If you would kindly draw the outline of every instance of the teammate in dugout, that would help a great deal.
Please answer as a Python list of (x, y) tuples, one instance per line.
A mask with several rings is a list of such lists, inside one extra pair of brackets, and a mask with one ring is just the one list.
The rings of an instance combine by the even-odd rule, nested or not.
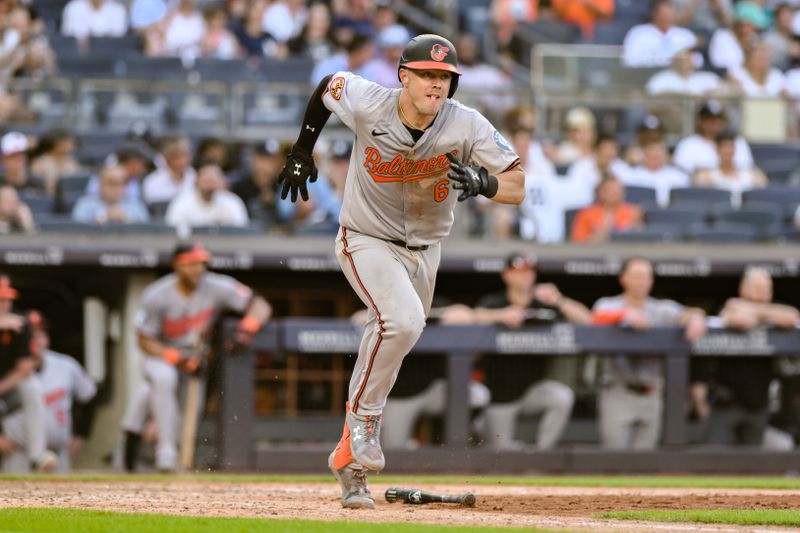
[[(46, 414), (41, 380), (35, 372), (36, 364), (30, 353), (32, 329), (29, 317), (23, 316), (13, 312), (13, 302), (19, 295), (6, 274), (0, 274), (0, 420), (19, 409), (22, 417), (22, 424), (27, 438), (23, 448), (32, 469), (41, 472), (51, 472), (57, 467), (58, 457), (46, 448)], [(5, 455), (12, 453), (16, 447), (5, 438), (0, 444), (0, 454)]]
[[(28, 314), (33, 328), (31, 347), (31, 357), (42, 385), (43, 398), (46, 410), (45, 425), (47, 448), (58, 456), (57, 471), (63, 473), (70, 472), (72, 459), (81, 448), (90, 428), (93, 415), (93, 399), (98, 389), (94, 382), (73, 357), (49, 350), (49, 336), (47, 324), (37, 311)], [(0, 442), (0, 452), (3, 456), (3, 471), (9, 473), (24, 473), (29, 471), (29, 464), (24, 451), (30, 439), (26, 426), (24, 412), (18, 411), (3, 420)], [(79, 411), (73, 419), (73, 399), (77, 401)]]
[(179, 244), (173, 252), (173, 272), (157, 280), (145, 289), (135, 323), (139, 346), (146, 355), (143, 366), (145, 380), (131, 397), (121, 425), (126, 434), (125, 453), (126, 468), (134, 470), (138, 444), (149, 412), (154, 416), (158, 437), (156, 452), (156, 467), (165, 473), (177, 469), (177, 429), (180, 416), (177, 395), (180, 376), (193, 374), (201, 370), (203, 343), (218, 312), (227, 310), (243, 313), (234, 338), (231, 342), (231, 351), (240, 350), (249, 345), (254, 335), (271, 316), (271, 306), (251, 289), (228, 276), (206, 271), (211, 255), (201, 244)]
[(367, 485), (367, 470), (380, 471), (386, 464), (379, 442), (383, 408), (404, 358), (420, 337), (430, 308), (440, 256), (440, 241), (451, 231), (455, 203), (481, 194), (499, 203), (519, 204), (524, 197), (524, 177), (517, 154), (482, 114), (451, 99), (456, 91), (460, 74), (454, 44), (439, 35), (424, 34), (413, 38), (405, 47), (397, 69), (402, 88), (389, 89), (342, 70), (324, 78), (317, 87), (306, 108), (301, 131), (281, 173), (283, 197), (308, 199), (306, 180), (315, 181), (318, 173), (311, 153), (321, 131), (332, 112), (356, 134), (339, 221), (341, 226), (336, 241), (336, 254), (346, 278), (370, 312), (350, 382), (343, 437), (329, 457), (329, 467), (342, 488), (341, 504), (347, 508), (373, 508), (374, 502)]

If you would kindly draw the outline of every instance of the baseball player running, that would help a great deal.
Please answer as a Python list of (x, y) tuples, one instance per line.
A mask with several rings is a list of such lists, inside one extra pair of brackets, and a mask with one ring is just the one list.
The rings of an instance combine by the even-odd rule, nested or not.
[[(72, 434), (73, 418), (72, 414), (73, 398), (82, 404), (87, 404), (95, 396), (97, 389), (94, 382), (77, 362), (70, 356), (55, 352), (49, 349), (49, 336), (46, 325), (36, 312), (30, 314), (34, 332), (31, 345), (31, 358), (35, 363), (42, 386), (43, 397), (46, 411), (45, 428), (47, 448), (58, 455), (57, 472), (67, 472), (71, 471), (71, 461), (88, 429), (88, 423), (79, 437)], [(3, 420), (2, 433), (11, 445), (10, 452), (4, 459), (3, 467), (5, 472), (27, 472), (30, 466), (23, 451), (27, 445), (29, 438), (25, 428), (24, 412), (17, 412)]]
[(129, 400), (122, 426), (126, 434), (126, 467), (132, 469), (139, 440), (149, 411), (154, 417), (158, 435), (156, 451), (156, 468), (167, 473), (177, 469), (177, 435), (179, 412), (177, 394), (180, 377), (195, 374), (201, 368), (202, 354), (198, 352), (218, 312), (225, 310), (243, 313), (233, 342), (233, 350), (241, 349), (250, 344), (254, 335), (271, 315), (271, 306), (248, 287), (228, 276), (206, 271), (211, 255), (201, 244), (179, 244), (173, 252), (173, 272), (157, 280), (145, 289), (135, 322), (139, 346), (146, 355), (143, 366), (145, 381)]
[[(31, 467), (36, 471), (47, 472), (54, 470), (57, 465), (57, 456), (46, 448), (46, 415), (41, 381), (35, 373), (35, 362), (30, 356), (30, 350), (32, 330), (28, 318), (12, 312), (14, 300), (18, 298), (18, 291), (12, 287), (10, 280), (6, 275), (0, 273), (0, 420), (17, 409), (21, 410), (23, 428), (27, 437), (24, 448), (27, 463), (25, 470)], [(10, 441), (4, 438), (0, 444), (0, 455), (11, 454), (15, 447)]]
[(404, 358), (421, 335), (431, 303), (440, 255), (440, 241), (451, 229), (456, 198), (461, 201), (480, 194), (500, 203), (519, 204), (524, 196), (524, 175), (517, 155), (494, 127), (478, 112), (450, 99), (456, 91), (459, 74), (456, 50), (451, 42), (438, 35), (427, 34), (414, 37), (405, 47), (397, 69), (402, 88), (389, 89), (342, 70), (324, 78), (317, 87), (306, 108), (301, 131), (281, 173), (283, 197), (308, 199), (306, 180), (315, 181), (318, 173), (311, 152), (330, 114), (335, 113), (355, 134), (336, 243), (336, 254), (346, 278), (370, 312), (349, 386), (349, 395), (342, 438), (329, 457), (329, 467), (341, 485), (344, 508), (371, 508), (375, 506), (367, 485), (367, 470), (379, 471), (386, 466), (380, 443), (381, 413)]

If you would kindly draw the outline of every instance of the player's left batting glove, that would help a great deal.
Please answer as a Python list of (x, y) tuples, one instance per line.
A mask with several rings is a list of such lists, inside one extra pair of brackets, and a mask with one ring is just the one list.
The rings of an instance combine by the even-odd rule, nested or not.
[(462, 190), (458, 197), (458, 201), (463, 201), (471, 197), (481, 194), (491, 199), (497, 193), (498, 187), (498, 181), (496, 177), (489, 174), (485, 167), (473, 168), (465, 165), (449, 152), (446, 154), (450, 162), (450, 171), (447, 177), (454, 181), (453, 188)]
[(244, 317), (237, 326), (232, 339), (227, 344), (228, 352), (232, 355), (242, 355), (249, 349), (252, 344), (254, 338), (261, 326), (258, 321), (250, 317)]
[(309, 199), (306, 181), (309, 177), (312, 183), (317, 180), (318, 173), (311, 153), (305, 149), (295, 144), (288, 155), (284, 166), (279, 176), (279, 183), (283, 184), (281, 195), (281, 199), (286, 199), (291, 190), (291, 202), (297, 202), (298, 192), (304, 201)]

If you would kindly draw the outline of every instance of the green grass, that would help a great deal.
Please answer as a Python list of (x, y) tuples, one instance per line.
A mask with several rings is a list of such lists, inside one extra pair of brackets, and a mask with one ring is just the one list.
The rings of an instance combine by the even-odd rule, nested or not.
[(338, 533), (494, 533), (506, 533), (510, 531), (546, 531), (541, 530), (455, 526), (441, 526), (399, 523), (374, 524), (361, 522), (332, 522), (301, 520), (270, 520), (235, 518), (212, 518), (147, 514), (135, 514), (67, 509), (0, 509), (0, 533), (195, 533), (250, 533), (302, 532), (315, 533), (334, 531)]
[(788, 509), (759, 509), (755, 510), (739, 509), (718, 509), (716, 510), (662, 510), (640, 511), (610, 512), (601, 514), (600, 518), (631, 520), (639, 520), (663, 522), (691, 522), (744, 525), (762, 525), (795, 527), (800, 526), (800, 511)]
[[(698, 488), (784, 489), (800, 489), (800, 477), (765, 477), (711, 476), (696, 477), (686, 476), (480, 476), (476, 475), (452, 476), (421, 476), (373, 475), (370, 479), (372, 483), (379, 483), (397, 485), (441, 484), (563, 486), (602, 487)], [(173, 481), (180, 480), (210, 482), (243, 483), (333, 483), (331, 475), (260, 475), (246, 474), (242, 475), (203, 473), (188, 475), (169, 475), (75, 474), (67, 477), (59, 476), (0, 476), (0, 480), (31, 479), (37, 480), (64, 479), (72, 481), (100, 481), (104, 482), (123, 481)]]

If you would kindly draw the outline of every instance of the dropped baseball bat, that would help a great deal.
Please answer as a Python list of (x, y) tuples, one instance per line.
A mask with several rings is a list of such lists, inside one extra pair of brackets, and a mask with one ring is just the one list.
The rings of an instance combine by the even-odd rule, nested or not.
[(401, 502), (411, 504), (444, 503), (454, 503), (462, 506), (473, 507), (476, 501), (475, 497), (472, 493), (468, 492), (461, 495), (440, 495), (427, 492), (418, 489), (388, 488), (385, 493), (385, 498), (388, 503)]

